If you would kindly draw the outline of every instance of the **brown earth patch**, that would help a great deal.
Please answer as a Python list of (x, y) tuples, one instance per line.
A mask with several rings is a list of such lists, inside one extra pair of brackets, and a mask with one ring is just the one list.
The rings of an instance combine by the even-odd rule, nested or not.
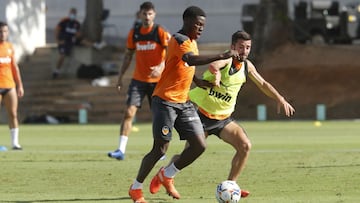
[[(325, 104), (327, 108), (327, 119), (347, 119), (360, 118), (360, 59), (360, 46), (356, 45), (343, 46), (329, 45), (317, 46), (288, 44), (267, 55), (261, 64), (256, 65), (258, 70), (266, 80), (268, 80), (296, 108), (296, 113), (294, 119), (316, 119), (316, 104)], [(246, 119), (256, 119), (256, 106), (259, 104), (267, 104), (268, 119), (287, 119), (283, 114), (278, 115), (276, 112), (276, 103), (262, 94), (250, 80), (243, 88), (238, 99), (238, 106), (234, 115), (235, 118)]]

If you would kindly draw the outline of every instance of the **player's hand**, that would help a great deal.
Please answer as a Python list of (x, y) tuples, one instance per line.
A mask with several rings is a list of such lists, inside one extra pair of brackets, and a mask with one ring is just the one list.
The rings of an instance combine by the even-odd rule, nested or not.
[(152, 71), (149, 76), (151, 78), (157, 78), (161, 76), (162, 72), (164, 69), (165, 65), (165, 61), (162, 61), (161, 63), (155, 66), (150, 67), (150, 68)]
[(116, 88), (119, 93), (121, 92), (122, 84), (122, 78), (119, 78), (117, 84), (116, 83)]
[(278, 103), (277, 107), (277, 111), (279, 114), (281, 110), (281, 106), (284, 109), (285, 113), (286, 116), (288, 117), (292, 116), (295, 112), (295, 110), (284, 98), (279, 102)]
[(24, 91), (23, 87), (18, 87), (17, 90), (17, 94), (19, 98), (22, 98), (24, 95)]
[(224, 60), (225, 59), (233, 57), (238, 58), (240, 57), (240, 56), (237, 50), (227, 50), (227, 51), (223, 53)]
[(156, 78), (160, 77), (161, 73), (162, 73), (161, 69), (162, 68), (158, 66), (154, 66), (149, 68), (152, 70), (149, 76), (151, 78)]

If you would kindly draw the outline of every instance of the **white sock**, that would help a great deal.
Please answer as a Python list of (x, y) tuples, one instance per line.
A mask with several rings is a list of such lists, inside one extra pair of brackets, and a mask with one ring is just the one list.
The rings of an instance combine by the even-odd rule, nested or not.
[(164, 175), (169, 178), (174, 178), (176, 174), (177, 173), (181, 171), (175, 167), (174, 163), (172, 163), (172, 164), (165, 168), (164, 171)]
[(124, 154), (125, 154), (127, 142), (128, 142), (128, 136), (122, 135), (120, 135), (119, 141), (119, 145), (118, 149)]
[(135, 179), (131, 187), (132, 190), (138, 189), (142, 189), (142, 183), (139, 182)]
[(10, 128), (10, 133), (12, 141), (12, 146), (15, 147), (20, 147), (19, 142), (19, 128), (12, 128), (11, 130)]

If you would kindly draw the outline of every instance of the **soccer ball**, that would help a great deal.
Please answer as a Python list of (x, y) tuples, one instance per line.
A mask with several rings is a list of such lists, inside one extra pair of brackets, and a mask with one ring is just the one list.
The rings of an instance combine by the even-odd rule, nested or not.
[(220, 203), (237, 203), (240, 201), (241, 197), (241, 190), (237, 183), (234, 181), (226, 180), (217, 185), (216, 189), (216, 193), (215, 193), (217, 201)]

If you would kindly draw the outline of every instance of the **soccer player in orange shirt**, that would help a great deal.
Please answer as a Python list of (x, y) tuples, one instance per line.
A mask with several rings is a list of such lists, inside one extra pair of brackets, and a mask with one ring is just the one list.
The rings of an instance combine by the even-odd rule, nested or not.
[(107, 153), (109, 157), (119, 160), (123, 160), (125, 156), (125, 152), (129, 135), (132, 128), (132, 123), (138, 109), (141, 108), (142, 102), (146, 96), (148, 100), (151, 105), (151, 98), (155, 86), (159, 80), (164, 67), (166, 51), (170, 37), (170, 33), (166, 29), (159, 25), (154, 23), (154, 21), (156, 14), (154, 6), (151, 2), (144, 2), (140, 7), (139, 16), (142, 20), (142, 24), (135, 24), (128, 34), (127, 43), (127, 47), (123, 63), (119, 73), (117, 88), (119, 92), (123, 87), (123, 77), (128, 68), (129, 67), (134, 53), (136, 54), (136, 64), (132, 79), (127, 92), (127, 106), (125, 110), (124, 117), (120, 127), (119, 144), (117, 150)]
[(7, 41), (9, 33), (8, 25), (4, 22), (0, 22), (0, 102), (3, 102), (4, 105), (8, 114), (9, 125), (12, 142), (12, 150), (23, 150), (19, 143), (19, 133), (17, 113), (18, 103), (18, 97), (20, 98), (24, 96), (24, 91), (21, 77), (19, 68), (16, 61), (14, 57), (14, 50), (12, 44)]
[(195, 71), (195, 65), (204, 65), (220, 59), (226, 59), (234, 56), (238, 57), (238, 51), (231, 50), (224, 53), (211, 55), (199, 55), (196, 41), (201, 35), (205, 25), (206, 14), (200, 7), (192, 6), (186, 9), (183, 14), (183, 25), (182, 29), (173, 35), (169, 42), (164, 70), (160, 79), (154, 91), (151, 105), (153, 116), (153, 146), (150, 152), (144, 156), (136, 178), (131, 186), (129, 190), (129, 195), (134, 202), (141, 203), (146, 202), (142, 192), (142, 184), (157, 162), (166, 152), (169, 146), (175, 128), (179, 135), (181, 140), (186, 140), (190, 145), (180, 153), (179, 158), (170, 165), (166, 167), (162, 167), (152, 180), (150, 184), (150, 191), (153, 195), (158, 192), (163, 184), (167, 193), (174, 198), (179, 199), (180, 195), (174, 185), (174, 178), (175, 174), (196, 160), (204, 151), (206, 147), (206, 143), (202, 124), (194, 106), (189, 100), (188, 95)]

